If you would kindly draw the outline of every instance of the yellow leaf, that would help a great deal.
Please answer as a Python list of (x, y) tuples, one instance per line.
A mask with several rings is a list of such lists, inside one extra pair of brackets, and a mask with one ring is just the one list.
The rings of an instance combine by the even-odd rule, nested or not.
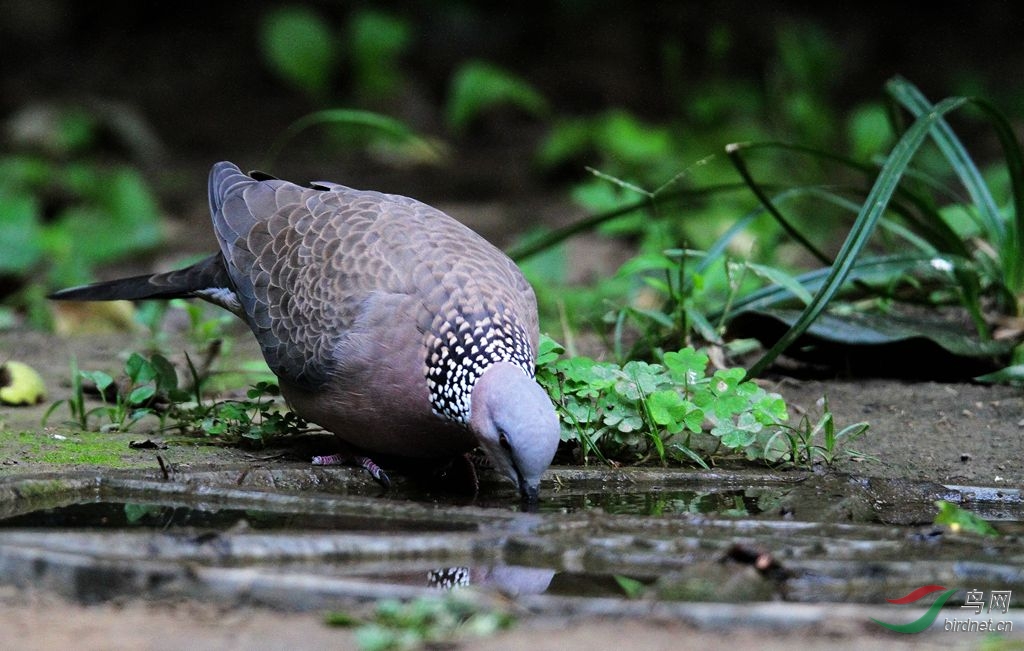
[(42, 402), (45, 398), (45, 385), (40, 375), (31, 367), (23, 363), (15, 361), (9, 361), (0, 366), (0, 402), (10, 405), (33, 405)]

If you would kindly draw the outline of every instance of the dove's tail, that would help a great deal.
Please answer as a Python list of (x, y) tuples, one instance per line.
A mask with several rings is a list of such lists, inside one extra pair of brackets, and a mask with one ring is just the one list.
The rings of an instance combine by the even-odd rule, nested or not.
[[(187, 268), (164, 273), (137, 276), (63, 289), (48, 295), (49, 299), (86, 301), (162, 299), (199, 297), (220, 304), (228, 302), (227, 295), (234, 299), (234, 290), (219, 252)], [(217, 296), (226, 296), (221, 300), (217, 300)]]

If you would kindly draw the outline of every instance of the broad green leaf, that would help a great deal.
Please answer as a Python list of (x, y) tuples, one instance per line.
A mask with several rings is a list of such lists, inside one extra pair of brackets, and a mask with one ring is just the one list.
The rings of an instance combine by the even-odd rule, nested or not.
[(987, 521), (976, 514), (944, 500), (939, 500), (934, 503), (939, 510), (933, 522), (938, 525), (945, 525), (955, 532), (963, 531), (985, 536), (999, 536), (999, 532)]
[(666, 352), (663, 358), (666, 367), (675, 381), (686, 386), (691, 385), (704, 378), (709, 359), (707, 355), (697, 351), (691, 347), (687, 347), (678, 351)]
[(266, 15), (262, 21), (260, 34), (261, 46), (264, 58), (269, 67), (287, 82), (315, 97), (323, 97), (328, 90), (339, 56), (336, 40), (326, 22), (314, 11), (308, 7), (296, 5), (279, 8)]
[(745, 266), (755, 273), (758, 276), (767, 280), (772, 283), (785, 289), (790, 292), (806, 305), (810, 303), (812, 299), (811, 293), (793, 276), (778, 268), (767, 265), (763, 265), (750, 262), (746, 262)]
[(102, 371), (80, 371), (79, 374), (82, 378), (92, 381), (101, 392), (105, 390), (114, 383), (114, 379), (108, 374)]
[(754, 433), (737, 427), (730, 422), (715, 426), (712, 430), (712, 435), (716, 436), (721, 440), (722, 444), (731, 449), (738, 450), (744, 449), (755, 442), (756, 438)]
[(163, 392), (174, 392), (178, 387), (178, 379), (177, 372), (174, 366), (167, 358), (157, 352), (152, 356), (150, 361), (155, 373), (156, 385), (158, 389)]
[(4, 185), (0, 181), (0, 223), (3, 227), (3, 237), (0, 237), (0, 275), (5, 274), (19, 276), (26, 275), (40, 259), (44, 251), (41, 244), (39, 221), (41, 217), (37, 199), (33, 195)]
[(155, 393), (155, 387), (151, 385), (136, 387), (129, 395), (127, 401), (129, 405), (136, 405), (141, 404), (152, 398)]
[(549, 130), (548, 134), (541, 143), (536, 154), (536, 160), (543, 169), (551, 169), (568, 162), (575, 157), (585, 153), (592, 146), (594, 130), (593, 122), (589, 119), (569, 119), (559, 121)]
[[(1013, 342), (997, 341), (981, 341), (973, 331), (964, 329), (962, 324), (935, 319), (897, 314), (878, 314), (863, 312), (839, 313), (824, 313), (805, 330), (806, 334), (829, 342), (860, 346), (892, 344), (920, 339), (929, 340), (952, 354), (967, 357), (989, 358), (1007, 354), (1013, 346)], [(800, 315), (799, 311), (778, 309), (749, 312), (758, 316), (761, 323), (774, 320), (790, 326), (796, 323)]]
[(447, 106), (447, 121), (453, 130), (458, 131), (464, 130), (483, 113), (499, 105), (510, 105), (538, 117), (545, 116), (549, 109), (547, 101), (532, 85), (515, 75), (499, 67), (480, 61), (470, 61), (462, 66), (453, 78)]
[(350, 27), (350, 36), (349, 45), (351, 49), (357, 89), (369, 99), (380, 99), (396, 93), (403, 81), (398, 64), (398, 58), (407, 48), (410, 42), (411, 30), (408, 22), (392, 15), (374, 10), (361, 10), (353, 18)]
[(615, 385), (617, 393), (631, 400), (638, 400), (655, 391), (661, 382), (659, 376), (662, 369), (659, 365), (653, 365), (641, 361), (633, 360), (625, 364), (622, 368), (619, 381)]
[(129, 357), (125, 364), (125, 370), (127, 377), (137, 384), (144, 384), (153, 380), (156, 376), (156, 371), (151, 363), (138, 353), (132, 353)]
[(667, 128), (644, 123), (625, 111), (617, 110), (609, 113), (600, 121), (596, 134), (599, 149), (619, 159), (643, 164), (653, 159), (661, 159), (672, 153), (672, 135)]
[(655, 392), (649, 395), (645, 402), (651, 417), (655, 424), (662, 426), (670, 433), (680, 432), (683, 427), (682, 421), (687, 411), (683, 398), (674, 390), (668, 389)]
[(847, 123), (847, 134), (853, 157), (862, 160), (866, 160), (891, 146), (895, 136), (886, 110), (881, 104), (872, 103), (857, 107), (851, 113)]
[(536, 365), (541, 367), (554, 362), (564, 353), (564, 349), (558, 344), (549, 338), (541, 341), (537, 358)]
[(996, 371), (973, 378), (980, 382), (1019, 384), (1024, 384), (1024, 364), (1014, 364)]

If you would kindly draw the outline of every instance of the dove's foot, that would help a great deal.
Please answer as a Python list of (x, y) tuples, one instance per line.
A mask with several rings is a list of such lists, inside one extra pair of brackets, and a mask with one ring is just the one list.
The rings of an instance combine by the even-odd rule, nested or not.
[(385, 488), (390, 488), (391, 484), (390, 479), (384, 470), (369, 457), (367, 456), (355, 454), (343, 454), (339, 453), (330, 455), (314, 456), (312, 460), (312, 465), (324, 466), (335, 465), (345, 465), (352, 464), (364, 468), (371, 476), (376, 481)]

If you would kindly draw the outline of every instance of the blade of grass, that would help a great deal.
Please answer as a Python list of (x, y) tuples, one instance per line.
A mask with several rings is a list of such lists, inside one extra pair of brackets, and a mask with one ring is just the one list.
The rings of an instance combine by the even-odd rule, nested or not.
[[(683, 277), (679, 292), (679, 296), (688, 296), (693, 293), (696, 276), (703, 275), (713, 263), (723, 255), (730, 241), (741, 232), (757, 217), (765, 211), (760, 207), (745, 215), (734, 223), (699, 257), (695, 267), (695, 273), (688, 273)], [(666, 251), (665, 254), (671, 257), (682, 257), (683, 251), (676, 249)]]
[(1018, 298), (1017, 315), (1021, 314), (1020, 294), (1024, 291), (1024, 264), (1021, 253), (1024, 242), (1024, 154), (1014, 128), (1004, 114), (997, 108), (986, 100), (975, 98), (972, 103), (985, 112), (1000, 141), (1009, 177), (1013, 203), (1014, 224), (1009, 233), (1006, 252), (1008, 257), (1002, 263), (1013, 263), (1013, 273), (1009, 274), (1011, 288)]
[[(933, 200), (905, 187), (899, 186), (890, 207), (899, 215), (912, 224), (941, 250), (946, 250), (958, 255), (968, 255), (962, 239), (942, 218)], [(748, 152), (760, 149), (782, 150), (837, 164), (843, 167), (860, 173), (873, 182), (879, 170), (877, 166), (861, 162), (829, 152), (802, 145), (773, 141), (765, 141), (744, 144), (743, 149)], [(960, 198), (953, 195), (948, 185), (938, 180), (925, 176), (921, 180), (931, 189), (939, 194), (949, 196), (950, 200), (960, 202)], [(773, 197), (772, 201), (778, 202), (778, 197)]]
[[(924, 253), (920, 254), (873, 257), (860, 259), (850, 272), (850, 276), (860, 279), (880, 275), (889, 276), (907, 272), (930, 262), (936, 257), (932, 254)], [(719, 311), (709, 313), (707, 317), (712, 321), (724, 317), (728, 320), (741, 311), (770, 307), (795, 298), (794, 294), (785, 287), (773, 285), (753, 291), (736, 300), (726, 315)], [(822, 268), (798, 275), (796, 279), (808, 292), (818, 292), (832, 269)], [(951, 259), (947, 256), (941, 256), (955, 267), (959, 264), (970, 264), (965, 260)]]
[[(896, 233), (930, 258), (941, 256), (949, 261), (958, 260), (953, 266), (953, 275), (960, 291), (961, 303), (968, 313), (980, 337), (986, 340), (992, 337), (980, 303), (981, 290), (977, 271), (967, 261), (972, 255), (965, 244), (935, 210), (931, 210), (919, 219), (897, 201), (895, 194), (888, 205), (927, 236), (923, 239), (894, 221), (882, 218), (879, 225)], [(855, 213), (859, 212), (860, 206), (834, 192), (811, 186), (805, 189), (807, 194)], [(860, 288), (875, 294), (872, 288), (860, 283), (859, 279), (853, 278)], [(932, 242), (937, 238), (945, 246), (939, 250)]]
[[(726, 147), (730, 160), (736, 168), (744, 182), (748, 183), (758, 200), (764, 208), (781, 226), (813, 255), (826, 265), (830, 265), (834, 263), (821, 253), (794, 227), (785, 218), (748, 170), (739, 152), (742, 145), (732, 144)], [(973, 274), (965, 275), (962, 269), (957, 269), (956, 274), (964, 304), (970, 314), (978, 332), (984, 340), (989, 338), (989, 331), (981, 312)], [(852, 206), (849, 201), (839, 197), (833, 192), (814, 187), (794, 188), (801, 196), (812, 196), (843, 208)], [(937, 232), (960, 253), (968, 255), (958, 237), (948, 228), (944, 232), (939, 229), (931, 228), (932, 232)], [(878, 294), (872, 288), (861, 283), (858, 277), (851, 279), (863, 293)], [(934, 224), (946, 225), (943, 219), (932, 219), (917, 223), (921, 225)], [(803, 154), (814, 153), (814, 150), (803, 148)], [(901, 210), (898, 203), (893, 205), (893, 210)], [(907, 211), (899, 213), (911, 217), (911, 212)], [(786, 194), (786, 199), (792, 198), (792, 194)], [(836, 161), (838, 157), (826, 157)], [(852, 211), (858, 213), (859, 206)]]
[[(938, 120), (932, 131), (932, 137), (967, 191), (976, 209), (986, 239), (993, 243), (1003, 267), (1003, 280), (1008, 282), (1011, 296), (1017, 294), (1021, 286), (1019, 254), (1019, 227), (1008, 232), (989, 189), (976, 165), (957, 136), (945, 120)], [(910, 82), (900, 77), (896, 77), (887, 82), (887, 89), (892, 97), (916, 117), (928, 113), (933, 107), (925, 96)], [(961, 281), (966, 306), (976, 305), (979, 290), (970, 283)], [(988, 330), (979, 308), (971, 309), (971, 315), (980, 332), (987, 336)]]
[[(1005, 239), (1005, 226), (1000, 216), (994, 200), (977, 167), (959, 139), (945, 120), (937, 119), (932, 129), (933, 139), (961, 181), (979, 212), (988, 235), (1000, 243)], [(929, 113), (934, 107), (914, 85), (900, 77), (895, 77), (885, 84), (888, 92), (916, 118)]]
[[(681, 296), (692, 294), (695, 275), (701, 275), (724, 254), (731, 240), (745, 229), (758, 217), (767, 212), (767, 208), (762, 203), (736, 221), (704, 252), (699, 257), (695, 268), (696, 274), (687, 274), (685, 281), (680, 292)], [(773, 203), (780, 204), (803, 195), (807, 189), (801, 187), (786, 190), (775, 195), (772, 199)], [(670, 257), (679, 258), (684, 252), (680, 249), (671, 249), (664, 253)]]
[[(1019, 295), (1024, 288), (1024, 265), (1021, 260), (1021, 246), (1024, 235), (1024, 156), (1012, 126), (1000, 110), (985, 100), (971, 97), (971, 103), (983, 112), (999, 138), (1008, 170), (1013, 195), (1015, 222), (1010, 229), (1000, 214), (995, 201), (979, 170), (959, 139), (945, 120), (938, 119), (932, 129), (933, 139), (960, 179), (983, 219), (987, 237), (995, 243), (1011, 292)], [(935, 108), (914, 85), (899, 76), (886, 83), (888, 92), (916, 118), (928, 113)]]
[(797, 339), (824, 310), (841, 288), (850, 272), (854, 268), (857, 257), (868, 241), (878, 221), (886, 209), (900, 181), (905, 170), (936, 122), (944, 115), (963, 106), (969, 100), (961, 97), (953, 97), (944, 100), (935, 106), (933, 111), (918, 118), (896, 143), (887, 159), (834, 263), (822, 286), (794, 324), (747, 372), (746, 379), (758, 376), (786, 349)]
[(434, 144), (418, 135), (415, 131), (399, 120), (375, 112), (353, 109), (326, 109), (311, 113), (300, 118), (288, 126), (269, 149), (266, 163), (269, 167), (287, 144), (299, 134), (309, 128), (325, 124), (346, 125), (370, 129), (401, 142), (413, 142), (439, 156), (444, 155)]

